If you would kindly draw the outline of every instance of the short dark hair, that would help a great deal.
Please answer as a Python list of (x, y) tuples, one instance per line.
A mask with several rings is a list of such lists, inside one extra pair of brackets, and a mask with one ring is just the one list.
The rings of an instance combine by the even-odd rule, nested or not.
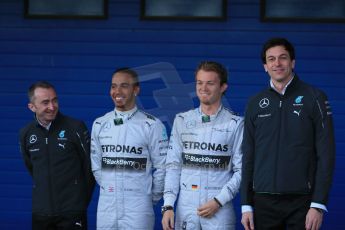
[(295, 60), (295, 52), (294, 47), (287, 39), (278, 37), (276, 38), (272, 38), (265, 42), (265, 43), (262, 48), (261, 56), (262, 60), (263, 63), (266, 64), (266, 51), (272, 47), (281, 46), (285, 47), (285, 48), (288, 52), (290, 56), (291, 60)]
[(46, 81), (38, 81), (36, 82), (29, 87), (28, 92), (28, 98), (30, 102), (33, 102), (34, 93), (37, 88), (54, 89), (52, 90), (56, 91), (54, 86), (50, 83)]
[(195, 76), (197, 75), (198, 71), (202, 70), (206, 71), (210, 71), (215, 72), (218, 74), (220, 81), (220, 85), (227, 83), (228, 79), (228, 75), (227, 71), (224, 66), (219, 63), (212, 61), (202, 61), (198, 66), (195, 71)]
[(125, 73), (131, 76), (134, 81), (134, 85), (137, 86), (139, 86), (139, 78), (137, 72), (132, 69), (128, 67), (122, 67), (117, 69), (113, 72), (112, 76), (113, 76), (117, 73)]

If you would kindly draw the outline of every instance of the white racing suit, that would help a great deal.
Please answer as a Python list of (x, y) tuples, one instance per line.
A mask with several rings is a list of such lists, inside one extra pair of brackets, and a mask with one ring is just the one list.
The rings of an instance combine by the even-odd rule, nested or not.
[[(208, 117), (202, 114), (200, 108), (177, 114), (174, 121), (172, 133), (170, 139), (166, 163), (166, 174), (164, 194), (164, 205), (172, 205), (173, 207), (178, 195), (178, 200), (176, 212), (176, 220), (175, 229), (191, 229), (195, 230), (202, 229), (220, 229), (224, 230), (235, 229), (235, 215), (232, 201), (239, 189), (241, 178), (242, 152), (241, 148), (243, 129), (243, 118), (235, 115), (230, 111), (221, 105), (216, 114)], [(222, 206), (214, 216), (210, 218), (204, 218), (197, 215), (197, 209), (210, 200), (215, 198), (220, 202)]]
[(110, 229), (154, 229), (154, 217), (153, 204), (159, 201), (163, 194), (165, 171), (164, 167), (168, 142), (166, 130), (162, 122), (156, 118), (139, 110), (135, 107), (132, 111), (120, 112), (116, 109), (95, 120), (93, 124), (91, 138), (91, 152), (92, 170), (100, 189), (97, 213), (97, 229), (101, 230)]

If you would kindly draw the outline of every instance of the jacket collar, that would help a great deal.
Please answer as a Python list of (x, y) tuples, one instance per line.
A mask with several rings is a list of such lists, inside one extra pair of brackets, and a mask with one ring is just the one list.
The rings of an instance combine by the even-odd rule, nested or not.
[(50, 123), (47, 127), (43, 126), (37, 118), (36, 114), (34, 114), (34, 117), (35, 125), (42, 128), (46, 130), (48, 130), (53, 126), (60, 121), (63, 115), (59, 112), (58, 112), (55, 119)]
[[(286, 87), (286, 88), (283, 95), (285, 95), (292, 90), (295, 86), (300, 80), (298, 76), (296, 76), (298, 75), (294, 73), (294, 75), (292, 79), (288, 84)], [(272, 89), (271, 82), (272, 81), (270, 81), (268, 89), (271, 91), (273, 91), (281, 95), (281, 94), (277, 92), (273, 87)]]

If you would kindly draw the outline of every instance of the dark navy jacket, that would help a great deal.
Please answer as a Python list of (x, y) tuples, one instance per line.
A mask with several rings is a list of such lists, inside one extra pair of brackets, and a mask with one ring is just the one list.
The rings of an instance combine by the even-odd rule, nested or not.
[(90, 139), (88, 131), (84, 123), (59, 113), (51, 125), (49, 131), (44, 128), (35, 120), (29, 124), (20, 131), (20, 147), (24, 160), (25, 164), (33, 179), (32, 204), (33, 213), (45, 215), (57, 215), (63, 213), (78, 213), (86, 211), (89, 202), (91, 198), (94, 185), (94, 179), (91, 172), (90, 155)]
[(311, 194), (312, 202), (326, 205), (331, 184), (335, 158), (335, 144), (331, 109), (326, 95), (321, 91), (301, 81), (296, 75), (282, 96), (271, 88), (264, 90), (250, 99), (246, 109), (243, 146), (242, 182), (241, 187), (241, 205), (253, 205), (253, 193), (286, 194)]

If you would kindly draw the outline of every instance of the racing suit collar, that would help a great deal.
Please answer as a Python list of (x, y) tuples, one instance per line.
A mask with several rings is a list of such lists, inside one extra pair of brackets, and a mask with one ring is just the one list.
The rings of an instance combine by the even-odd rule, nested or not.
[(221, 103), (216, 113), (211, 115), (207, 115), (202, 112), (201, 106), (199, 106), (198, 111), (201, 118), (203, 121), (203, 117), (209, 117), (211, 122), (212, 121), (218, 116), (218, 115), (223, 108), (223, 106)]
[(138, 110), (137, 106), (136, 105), (133, 109), (126, 111), (120, 111), (116, 109), (116, 106), (114, 110), (115, 118), (122, 118), (124, 120), (129, 120)]

